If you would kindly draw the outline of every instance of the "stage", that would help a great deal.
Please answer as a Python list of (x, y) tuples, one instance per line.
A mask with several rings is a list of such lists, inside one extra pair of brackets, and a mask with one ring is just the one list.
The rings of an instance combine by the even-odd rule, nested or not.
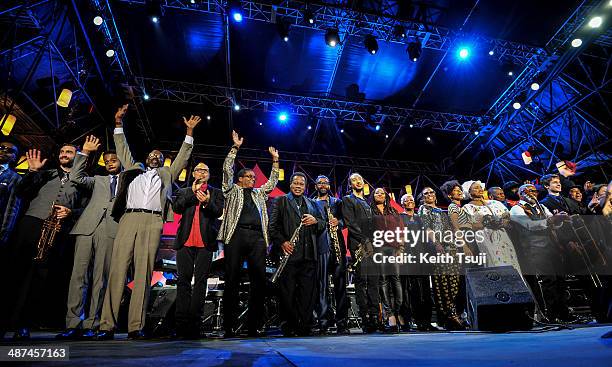
[[(78, 342), (56, 343), (51, 333), (33, 333), (33, 341), (27, 345), (68, 345), (70, 349), (70, 361), (58, 362), (64, 365), (87, 366), (143, 366), (147, 365), (166, 366), (170, 365), (213, 366), (336, 366), (344, 364), (348, 366), (380, 366), (403, 365), (426, 366), (557, 366), (610, 366), (612, 359), (612, 339), (601, 339), (602, 334), (612, 331), (612, 325), (576, 328), (572, 330), (519, 332), (498, 334), (472, 332), (445, 332), (361, 335), (296, 338), (269, 337), (254, 339), (206, 339), (198, 341), (172, 341), (168, 340), (126, 341), (126, 334), (118, 334), (117, 340), (105, 342)], [(3, 341), (3, 346), (18, 344)], [(43, 361), (35, 365), (44, 365)]]

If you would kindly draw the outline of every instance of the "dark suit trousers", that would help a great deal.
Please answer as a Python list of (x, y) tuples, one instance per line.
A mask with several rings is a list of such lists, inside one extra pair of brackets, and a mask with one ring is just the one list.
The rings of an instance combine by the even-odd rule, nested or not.
[[(176, 259), (178, 274), (176, 308), (176, 318), (177, 332), (180, 334), (187, 334), (199, 332), (207, 288), (207, 280), (209, 275), (212, 262), (213, 253), (206, 248), (187, 247), (183, 246), (176, 252)], [(194, 278), (193, 288), (192, 286), (192, 278)]]
[(264, 307), (266, 288), (266, 258), (267, 250), (262, 231), (236, 228), (230, 243), (224, 246), (225, 265), (226, 267), (224, 296), (223, 300), (224, 308), (224, 328), (226, 332), (234, 329), (235, 322), (239, 314), (239, 292), (243, 261), (246, 259), (250, 284), (248, 307), (248, 327), (250, 332), (256, 332), (263, 324)]
[(316, 275), (316, 267), (317, 263), (314, 261), (297, 261), (295, 262), (288, 262), (279, 280), (280, 302), (280, 311), (281, 325), (285, 324), (292, 330), (309, 330), (312, 325), (313, 313), (314, 305), (317, 298)]
[(356, 302), (359, 308), (359, 312), (362, 319), (368, 314), (377, 318), (380, 311), (379, 281), (380, 275), (380, 265), (375, 263), (374, 262), (372, 257), (364, 257), (360, 264), (356, 268), (354, 280), (355, 286), (355, 292)]
[[(318, 284), (318, 292), (319, 300), (315, 306), (315, 310), (319, 320), (319, 325), (324, 328), (331, 322), (345, 326), (348, 320), (348, 300), (346, 290), (346, 258), (341, 256), (341, 264), (336, 264), (335, 256), (329, 253), (319, 254), (319, 260), (317, 266), (318, 272), (317, 276)], [(331, 274), (334, 287), (333, 295), (335, 303), (335, 315), (330, 303), (328, 279)]]

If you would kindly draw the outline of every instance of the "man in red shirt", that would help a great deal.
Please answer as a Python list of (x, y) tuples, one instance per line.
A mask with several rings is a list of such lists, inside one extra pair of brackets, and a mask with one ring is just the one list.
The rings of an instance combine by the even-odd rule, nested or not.
[(218, 218), (222, 215), (224, 200), (222, 191), (207, 184), (210, 175), (208, 165), (199, 162), (194, 169), (193, 175), (196, 179), (192, 186), (179, 190), (172, 206), (175, 213), (182, 214), (174, 246), (177, 251), (176, 259), (178, 272), (176, 314), (177, 336), (189, 339), (195, 339), (200, 337), (200, 326), (207, 286), (207, 280), (211, 266), (213, 254), (217, 249)]

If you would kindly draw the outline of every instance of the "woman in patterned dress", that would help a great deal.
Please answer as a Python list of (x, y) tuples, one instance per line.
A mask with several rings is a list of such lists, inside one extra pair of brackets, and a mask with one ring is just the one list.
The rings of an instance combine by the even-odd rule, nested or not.
[(484, 234), (484, 240), (478, 243), (478, 247), (481, 252), (486, 254), (486, 267), (508, 265), (512, 265), (521, 275), (521, 270), (513, 243), (511, 241), (506, 230), (510, 224), (510, 215), (508, 210), (501, 202), (494, 200), (484, 200), (484, 184), (479, 181), (468, 181), (462, 184), (465, 195), (471, 199), (470, 203), (466, 204), (463, 208), (468, 217), (474, 231), (483, 230)]

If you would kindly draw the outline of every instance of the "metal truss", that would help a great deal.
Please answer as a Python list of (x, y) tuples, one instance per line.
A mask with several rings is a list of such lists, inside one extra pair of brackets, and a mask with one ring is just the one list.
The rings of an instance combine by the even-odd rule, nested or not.
[(231, 108), (238, 103), (240, 108), (268, 112), (286, 112), (297, 115), (366, 123), (377, 123), (403, 125), (415, 128), (428, 128), (453, 132), (465, 133), (474, 131), (482, 125), (486, 124), (487, 120), (479, 116), (437, 112), (379, 105), (372, 103), (355, 102), (326, 97), (302, 96), (280, 93), (268, 92), (167, 80), (140, 77), (136, 77), (136, 88), (145, 88), (140, 91), (142, 96), (146, 92), (151, 99), (198, 104), (209, 103), (215, 106)]
[[(457, 46), (459, 42), (469, 41), (476, 44), (480, 48), (494, 51), (494, 57), (500, 60), (509, 60), (524, 65), (535, 56), (546, 56), (546, 51), (541, 48), (510, 41), (485, 37), (477, 34), (467, 34), (436, 25), (421, 19), (401, 19), (395, 10), (397, 2), (389, 1), (382, 1), (383, 5), (376, 13), (350, 8), (345, 2), (335, 2), (331, 4), (320, 2), (315, 3), (291, 0), (283, 0), (276, 2), (252, 1), (241, 1), (244, 18), (257, 21), (277, 23), (281, 18), (293, 26), (322, 30), (336, 28), (342, 33), (352, 36), (362, 37), (370, 34), (378, 39), (394, 43), (406, 44), (418, 40), (424, 48), (446, 51)], [(186, 0), (161, 0), (162, 7), (191, 11), (219, 14), (225, 13), (227, 8), (227, 0), (197, 0), (194, 4)], [(306, 10), (314, 14), (315, 21), (312, 25), (306, 22), (304, 17)], [(124, 3), (144, 5), (146, 0), (119, 0)], [(396, 31), (396, 27), (403, 27), (405, 38)]]

